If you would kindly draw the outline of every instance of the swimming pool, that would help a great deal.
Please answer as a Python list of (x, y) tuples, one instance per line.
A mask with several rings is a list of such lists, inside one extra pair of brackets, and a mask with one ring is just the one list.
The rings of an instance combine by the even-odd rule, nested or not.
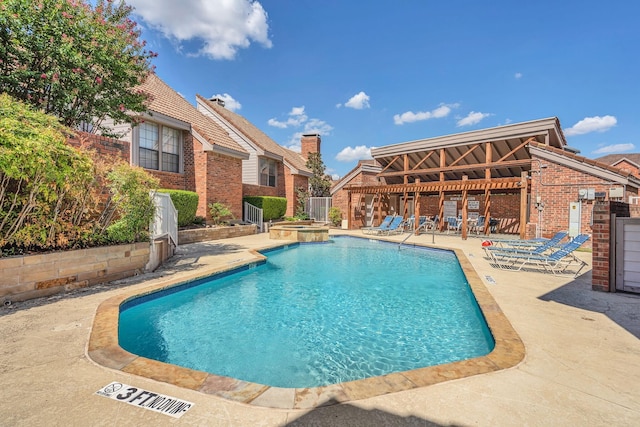
[(199, 280), (182, 286), (178, 293), (175, 288), (128, 301), (120, 307), (119, 340), (124, 349), (147, 358), (268, 386), (293, 388), (316, 387), (458, 361), (486, 355), (493, 349), (494, 342), (455, 254), (449, 251), (420, 248), (398, 248), (397, 244), (341, 236), (330, 243), (291, 245), (267, 253), (268, 262), (233, 274)]

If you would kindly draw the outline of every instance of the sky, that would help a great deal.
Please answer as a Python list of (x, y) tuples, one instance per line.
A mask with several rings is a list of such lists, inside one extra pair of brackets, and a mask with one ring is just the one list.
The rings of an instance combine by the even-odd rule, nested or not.
[(226, 100), (226, 107), (243, 116), (279, 144), (299, 152), (302, 133), (321, 134), (321, 154), (328, 173), (337, 179), (352, 170), (360, 159), (370, 159), (370, 148), (550, 117), (558, 117), (569, 144), (586, 157), (595, 158), (609, 154), (640, 152), (640, 117), (640, 3), (632, 0), (494, 1), (370, 0), (365, 2), (338, 0), (128, 0), (148, 48), (159, 54), (153, 63), (157, 75), (194, 105), (196, 94), (206, 97), (219, 96)]

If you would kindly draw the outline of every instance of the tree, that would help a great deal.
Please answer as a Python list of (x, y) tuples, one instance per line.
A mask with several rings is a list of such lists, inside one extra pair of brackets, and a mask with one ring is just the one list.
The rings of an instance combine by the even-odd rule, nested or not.
[(116, 4), (111, 0), (98, 0), (95, 7), (84, 0), (3, 0), (0, 4), (0, 90), (45, 112), (56, 116), (63, 125), (87, 131), (109, 133), (101, 124), (107, 115), (117, 123), (131, 123), (136, 119), (126, 112), (144, 112), (148, 94), (136, 89), (152, 70), (150, 60), (157, 55), (144, 49), (145, 42), (139, 40), (140, 32), (136, 23), (129, 18), (132, 8), (121, 1)]
[(330, 194), (329, 190), (332, 184), (332, 180), (325, 172), (326, 168), (322, 160), (320, 153), (310, 153), (306, 165), (313, 173), (313, 176), (309, 178), (310, 197), (328, 197)]

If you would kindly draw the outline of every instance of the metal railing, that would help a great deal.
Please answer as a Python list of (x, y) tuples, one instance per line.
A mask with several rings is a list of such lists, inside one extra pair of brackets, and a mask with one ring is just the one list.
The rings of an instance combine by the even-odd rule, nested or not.
[(307, 212), (308, 216), (318, 222), (329, 223), (329, 211), (331, 207), (332, 197), (310, 197), (307, 202)]
[(178, 246), (178, 215), (174, 205), (169, 194), (157, 192), (153, 194), (153, 199), (156, 206), (156, 211), (153, 223), (151, 225), (151, 238), (154, 239), (166, 235), (169, 237), (173, 245)]
[(243, 221), (251, 223), (257, 226), (259, 232), (263, 232), (263, 210), (247, 202), (244, 202), (244, 216)]

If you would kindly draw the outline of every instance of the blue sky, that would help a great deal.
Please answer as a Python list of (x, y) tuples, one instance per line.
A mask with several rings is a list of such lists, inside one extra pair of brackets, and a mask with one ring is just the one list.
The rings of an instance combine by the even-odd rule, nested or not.
[(569, 144), (588, 157), (639, 151), (640, 119), (638, 104), (640, 97), (640, 2), (628, 0), (600, 1), (450, 1), (406, 0), (401, 1), (291, 0), (130, 0), (149, 48), (160, 55), (153, 61), (158, 75), (193, 104), (196, 93), (207, 97), (220, 94), (228, 105), (282, 145), (298, 151), (300, 134), (314, 131), (322, 134), (322, 156), (328, 172), (337, 177), (348, 172), (375, 147), (555, 116), (560, 120)]

